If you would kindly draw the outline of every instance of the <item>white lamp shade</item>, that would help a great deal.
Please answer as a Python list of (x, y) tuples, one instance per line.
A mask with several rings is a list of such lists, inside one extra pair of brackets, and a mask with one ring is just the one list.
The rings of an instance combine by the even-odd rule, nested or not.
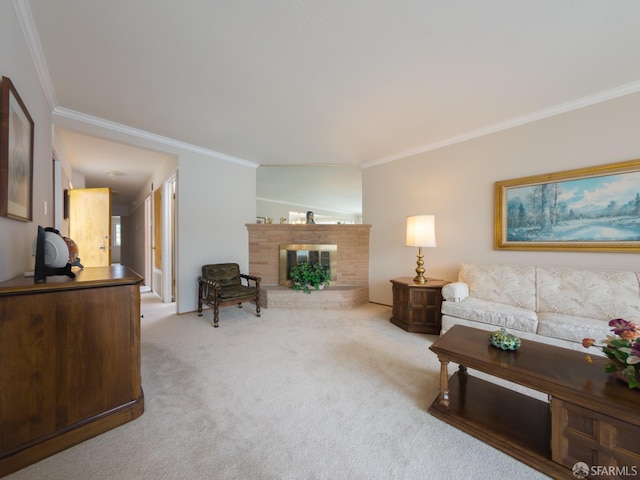
[(417, 247), (436, 247), (435, 228), (435, 215), (419, 215), (417, 216), (409, 216), (406, 220), (406, 246)]

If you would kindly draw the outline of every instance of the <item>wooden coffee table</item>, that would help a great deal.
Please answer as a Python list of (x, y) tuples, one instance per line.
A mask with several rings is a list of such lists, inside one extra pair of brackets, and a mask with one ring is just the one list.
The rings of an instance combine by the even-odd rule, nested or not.
[[(526, 340), (518, 351), (504, 351), (489, 345), (488, 331), (455, 325), (429, 348), (438, 355), (441, 364), (440, 393), (428, 410), (431, 414), (554, 478), (576, 478), (570, 469), (578, 462), (586, 462), (595, 478), (602, 478), (603, 467), (613, 467), (621, 478), (623, 473), (640, 476), (640, 391), (630, 389), (617, 378), (604, 372), (605, 358), (592, 356), (593, 364), (586, 361), (587, 350), (580, 352)], [(466, 372), (468, 367), (547, 394), (549, 403), (478, 378)], [(459, 363), (459, 370), (449, 379), (448, 362)]]

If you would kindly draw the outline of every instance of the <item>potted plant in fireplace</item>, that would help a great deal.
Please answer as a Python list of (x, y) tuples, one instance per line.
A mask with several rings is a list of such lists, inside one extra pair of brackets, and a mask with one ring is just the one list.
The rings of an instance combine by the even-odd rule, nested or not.
[(319, 290), (325, 286), (329, 286), (330, 274), (328, 269), (320, 263), (311, 264), (307, 262), (304, 262), (291, 267), (289, 275), (291, 280), (291, 287), (296, 290), (301, 290), (306, 293), (310, 293), (311, 289)]

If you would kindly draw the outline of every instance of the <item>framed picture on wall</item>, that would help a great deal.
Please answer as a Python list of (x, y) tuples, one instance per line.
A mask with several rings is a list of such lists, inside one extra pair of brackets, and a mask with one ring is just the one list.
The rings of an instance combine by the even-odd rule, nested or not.
[(557, 250), (625, 252), (640, 251), (640, 159), (599, 166), (495, 182), (495, 228), (494, 241), (496, 249), (531, 250)]
[(32, 221), (33, 184), (34, 123), (17, 91), (8, 77), (2, 77), (0, 105), (1, 113), (0, 140), (0, 215), (17, 220)]

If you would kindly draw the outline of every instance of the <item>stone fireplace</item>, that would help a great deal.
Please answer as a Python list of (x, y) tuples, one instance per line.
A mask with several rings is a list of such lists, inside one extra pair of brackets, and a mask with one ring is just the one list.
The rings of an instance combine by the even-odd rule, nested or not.
[[(261, 286), (264, 293), (262, 302), (264, 306), (325, 308), (335, 306), (352, 306), (368, 302), (369, 276), (369, 237), (371, 225), (275, 224), (247, 224), (249, 239), (249, 272), (262, 278)], [(329, 266), (331, 270), (330, 287), (319, 292), (304, 294), (281, 284), (281, 249), (285, 245), (295, 247), (285, 248), (285, 256), (291, 255), (300, 258), (315, 258), (316, 252), (321, 263), (326, 261), (325, 246), (335, 246), (335, 251), (329, 251)], [(284, 275), (285, 279), (288, 271), (285, 263)]]
[(330, 282), (335, 282), (337, 279), (337, 245), (315, 244), (282, 244), (279, 248), (280, 255), (279, 270), (279, 285), (286, 286), (290, 286), (290, 279), (289, 274), (291, 267), (303, 263), (309, 263), (312, 265), (319, 263), (330, 273)]

